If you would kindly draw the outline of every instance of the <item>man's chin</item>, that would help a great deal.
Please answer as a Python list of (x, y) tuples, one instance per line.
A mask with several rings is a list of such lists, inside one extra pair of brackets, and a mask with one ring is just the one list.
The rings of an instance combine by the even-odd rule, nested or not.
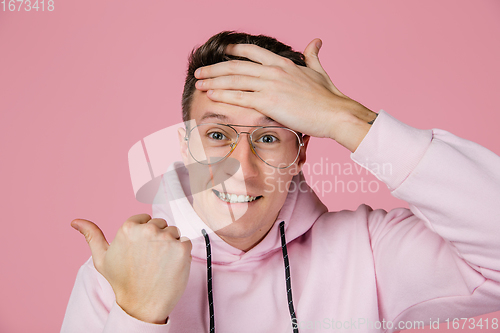
[(255, 223), (255, 218), (251, 218), (247, 212), (247, 214), (243, 214), (238, 218), (236, 219), (233, 214), (227, 214), (219, 212), (215, 214), (208, 214), (207, 219), (202, 219), (213, 231), (218, 233), (220, 232), (224, 234), (228, 232), (232, 234), (241, 232), (245, 233), (243, 229), (245, 229), (252, 225), (253, 220)]
[(252, 216), (248, 210), (233, 206), (231, 210), (226, 207), (222, 209), (216, 209), (212, 206), (210, 211), (202, 210), (197, 209), (196, 205), (193, 206), (195, 210), (205, 224), (212, 230), (218, 234), (225, 235), (229, 237), (246, 237), (247, 232), (250, 236), (252, 232), (249, 230), (254, 223), (259, 220), (263, 217)]
[(195, 211), (204, 223), (211, 229), (215, 232), (222, 229), (227, 228), (232, 224), (238, 221), (240, 219), (235, 219), (234, 215), (231, 210), (226, 207), (217, 207), (216, 203), (202, 204), (198, 204), (196, 198), (193, 202), (193, 207)]
[(253, 225), (248, 221), (243, 220), (245, 219), (241, 219), (236, 222), (230, 224), (220, 228), (218, 230), (214, 230), (219, 237), (227, 242), (228, 240), (230, 244), (232, 240), (233, 241), (240, 239), (248, 239), (255, 235), (257, 231)]

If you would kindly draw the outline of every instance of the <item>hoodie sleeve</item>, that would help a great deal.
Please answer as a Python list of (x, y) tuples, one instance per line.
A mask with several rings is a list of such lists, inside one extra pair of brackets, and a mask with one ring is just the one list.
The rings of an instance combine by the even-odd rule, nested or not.
[(500, 310), (500, 216), (497, 208), (500, 196), (500, 157), (483, 147), (439, 129), (419, 130), (403, 124), (382, 110), (376, 121), (358, 148), (351, 156), (355, 162), (365, 167), (388, 186), (394, 196), (408, 202), (410, 210), (398, 209), (388, 212), (377, 210), (369, 213), (368, 223), (375, 266), (381, 318), (395, 322), (413, 320), (433, 321), (475, 316)]
[(61, 330), (61, 333), (114, 333), (118, 332), (123, 333), (168, 333), (170, 324), (158, 325), (141, 321), (129, 315), (116, 303), (114, 293), (111, 287), (107, 281), (93, 266), (92, 257), (79, 269), (66, 311)]

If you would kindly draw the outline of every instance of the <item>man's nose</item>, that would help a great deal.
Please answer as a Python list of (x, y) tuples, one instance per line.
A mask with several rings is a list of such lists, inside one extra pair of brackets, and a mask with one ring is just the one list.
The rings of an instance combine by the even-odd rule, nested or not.
[(248, 135), (250, 135), (243, 131), (240, 135), (239, 141), (236, 147), (233, 151), (230, 156), (231, 157), (238, 160), (240, 164), (240, 167), (243, 172), (244, 177), (247, 178), (254, 176), (258, 174), (258, 163), (261, 162), (258, 156), (254, 152), (248, 140)]

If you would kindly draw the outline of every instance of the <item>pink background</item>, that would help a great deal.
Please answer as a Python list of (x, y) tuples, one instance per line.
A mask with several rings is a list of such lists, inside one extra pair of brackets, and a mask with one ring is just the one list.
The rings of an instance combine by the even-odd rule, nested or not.
[[(500, 2), (496, 0), (470, 1), (411, 1), (255, 1), (238, 3), (234, 1), (187, 1), (183, 2), (95, 1), (55, 1), (54, 12), (0, 12), (0, 106), (2, 227), (0, 237), (0, 333), (59, 331), (78, 268), (89, 258), (90, 252), (83, 237), (70, 227), (71, 220), (78, 217), (90, 219), (100, 225), (110, 241), (127, 216), (152, 210), (149, 206), (135, 201), (129, 176), (127, 153), (134, 143), (153, 132), (180, 122), (180, 102), (187, 56), (191, 49), (221, 30), (235, 30), (272, 35), (300, 51), (316, 36), (324, 41), (319, 58), (339, 90), (375, 111), (383, 110), (417, 128), (441, 128), (481, 144), (499, 154), (500, 94)], [(331, 193), (324, 198), (330, 209), (355, 209), (361, 202), (388, 209), (406, 204), (391, 197), (382, 185), (377, 193)], [(310, 164), (328, 157), (330, 162), (350, 162), (348, 152), (334, 143), (315, 139), (309, 153)], [(345, 176), (345, 181), (360, 178)], [(369, 181), (375, 178), (362, 174)]]

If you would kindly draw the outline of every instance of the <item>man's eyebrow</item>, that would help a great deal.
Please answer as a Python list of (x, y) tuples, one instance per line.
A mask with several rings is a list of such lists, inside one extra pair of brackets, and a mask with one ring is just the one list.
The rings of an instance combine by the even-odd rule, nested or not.
[(267, 116), (263, 117), (261, 117), (258, 122), (258, 124), (263, 125), (270, 123), (278, 123), (275, 120)]
[(222, 114), (211, 112), (206, 112), (202, 117), (200, 121), (202, 121), (206, 119), (213, 118), (217, 119), (224, 122), (227, 122), (228, 118), (227, 116)]

